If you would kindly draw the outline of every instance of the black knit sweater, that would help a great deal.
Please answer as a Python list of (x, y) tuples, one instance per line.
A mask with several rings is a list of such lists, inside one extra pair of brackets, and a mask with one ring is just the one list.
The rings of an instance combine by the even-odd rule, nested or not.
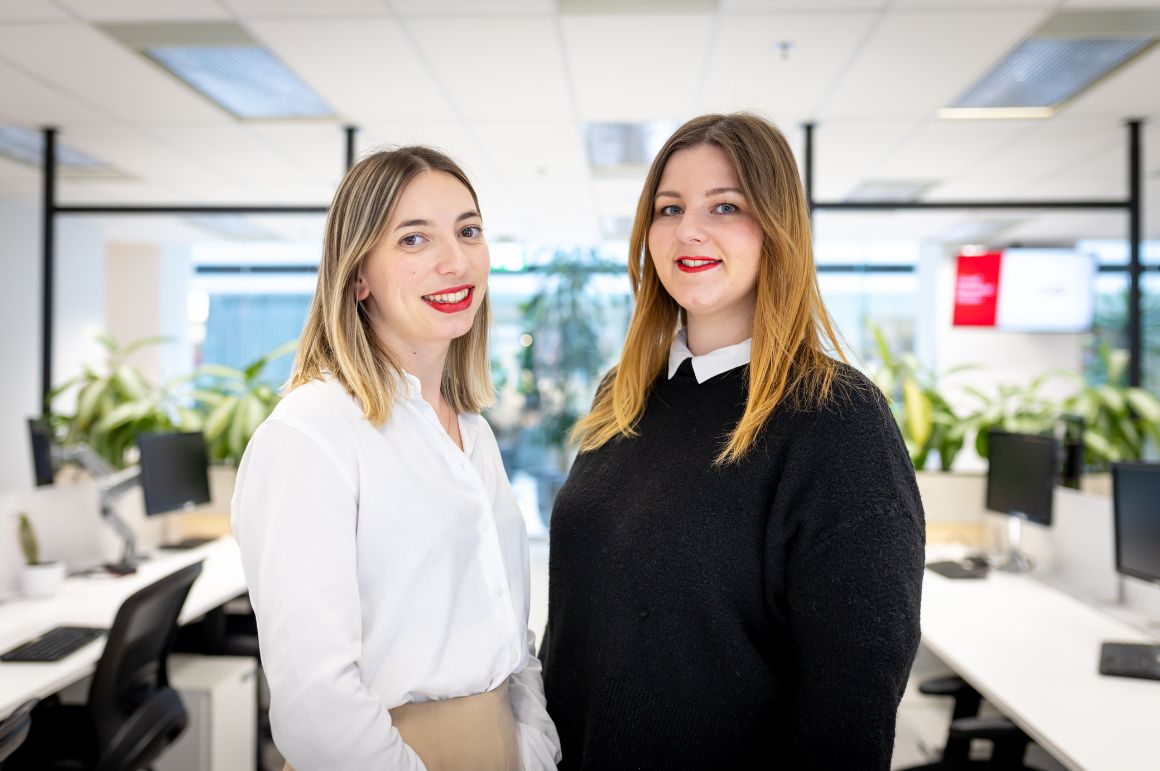
[(634, 439), (620, 439), (578, 457), (556, 501), (551, 524), (549, 619), (541, 652), (549, 712), (560, 730), (564, 769), (889, 769), (897, 708), (918, 645), (925, 522), (912, 468), (897, 427), (880, 392), (856, 370), (842, 365), (843, 381), (829, 407), (810, 411), (780, 408), (771, 416), (752, 451), (739, 463), (718, 468), (712, 461), (744, 410), (748, 366), (739, 367), (698, 384), (687, 360), (671, 381), (664, 372), (655, 383)]

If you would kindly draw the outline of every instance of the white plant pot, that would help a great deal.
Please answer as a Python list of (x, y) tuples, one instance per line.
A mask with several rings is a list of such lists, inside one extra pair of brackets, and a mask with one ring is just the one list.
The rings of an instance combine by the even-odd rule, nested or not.
[(46, 598), (55, 595), (60, 589), (65, 579), (66, 572), (64, 563), (60, 562), (26, 565), (21, 574), (21, 585), (23, 597), (31, 599)]

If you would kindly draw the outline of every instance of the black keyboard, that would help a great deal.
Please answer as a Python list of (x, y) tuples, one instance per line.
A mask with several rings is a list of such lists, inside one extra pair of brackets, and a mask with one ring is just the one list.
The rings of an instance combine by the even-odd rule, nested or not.
[(1099, 670), (1101, 674), (1116, 676), (1160, 680), (1160, 644), (1119, 643), (1109, 642), (1102, 644)]
[(161, 548), (167, 550), (185, 550), (199, 547), (218, 539), (215, 537), (192, 537), (171, 543), (163, 544)]
[(0, 655), (0, 661), (9, 662), (50, 662), (59, 660), (100, 636), (106, 633), (107, 629), (88, 627), (56, 627), (34, 639)]
[(945, 577), (953, 579), (976, 579), (985, 578), (989, 571), (987, 567), (978, 567), (970, 566), (954, 561), (942, 561), (925, 564), (927, 569)]

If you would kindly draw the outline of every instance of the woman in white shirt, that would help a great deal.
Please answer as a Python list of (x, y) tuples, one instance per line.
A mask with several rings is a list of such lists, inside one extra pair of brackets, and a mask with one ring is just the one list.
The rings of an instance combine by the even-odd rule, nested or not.
[(490, 428), (477, 412), (493, 399), (487, 356), (489, 258), (476, 195), (464, 173), (448, 157), (428, 148), (408, 147), (367, 157), (347, 172), (329, 211), (316, 292), (301, 339), (288, 394), (252, 438), (241, 464), (231, 514), (257, 619), (263, 664), (271, 689), (271, 722), (277, 747), (298, 771), (321, 769), (553, 769), (560, 757), (558, 736), (545, 708), (540, 668), (527, 626), (529, 573), (526, 532)]

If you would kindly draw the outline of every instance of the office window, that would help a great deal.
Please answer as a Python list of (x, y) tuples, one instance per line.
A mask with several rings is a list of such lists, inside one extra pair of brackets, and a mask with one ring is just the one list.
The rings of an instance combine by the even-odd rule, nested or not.
[[(213, 363), (241, 369), (286, 342), (299, 337), (312, 298), (310, 294), (215, 293), (209, 295), (209, 311), (205, 326), (205, 337), (200, 350), (200, 363)], [(273, 387), (278, 387), (289, 378), (293, 356), (285, 356), (267, 366), (263, 380)]]

